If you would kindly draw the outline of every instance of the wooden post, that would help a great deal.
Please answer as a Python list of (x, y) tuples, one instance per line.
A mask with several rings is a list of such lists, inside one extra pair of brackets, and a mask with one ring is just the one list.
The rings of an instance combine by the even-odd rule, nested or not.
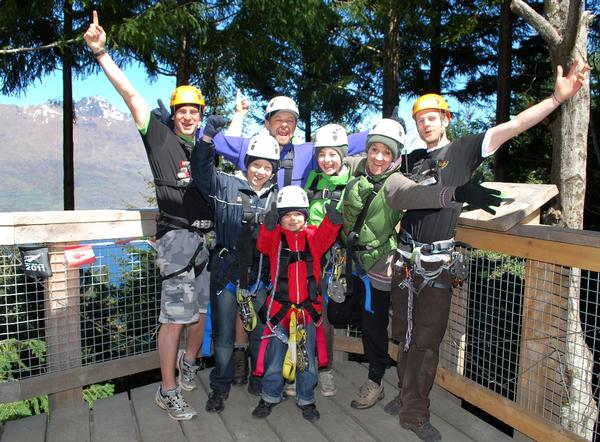
[(558, 422), (557, 418), (560, 414), (561, 399), (563, 395), (563, 388), (560, 374), (563, 364), (561, 360), (565, 352), (566, 315), (568, 310), (568, 296), (562, 296), (562, 292), (568, 289), (568, 271), (563, 272), (561, 267), (529, 259), (526, 261), (520, 357), (519, 362), (519, 381), (516, 401), (524, 409), (541, 416), (547, 416), (551, 421)]
[[(48, 280), (48, 284), (46, 296), (46, 333), (48, 372), (56, 372), (81, 366), (80, 299), (79, 268), (68, 268), (64, 255), (64, 244), (58, 244), (49, 247), (50, 262), (53, 274)], [(63, 408), (81, 405), (83, 400), (82, 387), (49, 395), (49, 407), (51, 411)]]

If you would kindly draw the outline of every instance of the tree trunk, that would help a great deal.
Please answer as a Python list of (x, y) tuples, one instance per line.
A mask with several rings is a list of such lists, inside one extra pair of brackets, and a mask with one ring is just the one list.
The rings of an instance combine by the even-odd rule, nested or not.
[(441, 37), (442, 33), (441, 24), (441, 12), (443, 9), (445, 2), (438, 0), (432, 0), (431, 17), (430, 54), (430, 69), (428, 81), (428, 86), (430, 91), (435, 93), (444, 94), (441, 87), (442, 67), (442, 55), (443, 51), (441, 45)]
[[(499, 41), (499, 54), (498, 73), (497, 92), (496, 115), (496, 124), (500, 124), (509, 120), (510, 113), (511, 75), (512, 65), (511, 61), (512, 53), (512, 28), (513, 16), (510, 10), (510, 0), (504, 0), (501, 9)], [(506, 167), (509, 162), (509, 152), (507, 146), (503, 145), (494, 156), (494, 171), (495, 181), (508, 181)]]
[[(73, 113), (72, 84), (72, 62), (73, 56), (69, 46), (65, 46), (62, 53), (63, 75), (63, 206), (64, 210), (74, 210), (75, 206), (74, 187), (74, 158), (73, 135), (73, 126), (74, 122)], [(72, 26), (72, 5), (70, 0), (65, 0), (63, 9), (64, 21), (64, 31), (63, 35), (72, 35), (73, 31)]]
[[(559, 189), (558, 205), (562, 212), (561, 223), (565, 227), (581, 229), (583, 225), (583, 213), (586, 182), (587, 136), (589, 121), (589, 85), (585, 84), (575, 96), (561, 105), (556, 112), (557, 117), (551, 125), (553, 144), (552, 179)], [(569, 285), (569, 307), (567, 313), (567, 333), (563, 372), (565, 394), (560, 425), (592, 441), (598, 408), (593, 398), (592, 381), (593, 357), (586, 344), (582, 330), (580, 312), (580, 269), (572, 268), (570, 272)], [(578, 61), (580, 67), (587, 63), (587, 34), (592, 15), (583, 9), (581, 0), (545, 0), (544, 7), (547, 20), (532, 10), (521, 0), (512, 0), (511, 8), (535, 28), (549, 46), (553, 70), (560, 64), (566, 71), (574, 61)]]
[(383, 104), (382, 115), (387, 118), (392, 114), (394, 107), (398, 105), (399, 88), (400, 48), (399, 29), (399, 3), (394, 0), (386, 16), (387, 19), (384, 32), (383, 53)]

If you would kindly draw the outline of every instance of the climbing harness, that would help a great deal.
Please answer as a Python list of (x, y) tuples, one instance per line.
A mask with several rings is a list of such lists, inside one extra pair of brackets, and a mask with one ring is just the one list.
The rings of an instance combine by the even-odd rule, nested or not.
[[(401, 230), (399, 238), (401, 244), (407, 246), (409, 250), (404, 250), (401, 246), (397, 250), (401, 257), (394, 263), (396, 270), (405, 277), (399, 284), (400, 289), (406, 289), (408, 294), (407, 311), (407, 327), (404, 350), (408, 351), (412, 337), (413, 321), (414, 299), (426, 286), (442, 289), (451, 288), (436, 281), (445, 269), (451, 274), (453, 288), (459, 285), (468, 277), (468, 270), (462, 253), (454, 250), (456, 243), (454, 239), (433, 242), (429, 244), (415, 241), (407, 231)], [(417, 276), (422, 279), (421, 283), (415, 288), (415, 280)], [(431, 264), (425, 268), (424, 263)]]

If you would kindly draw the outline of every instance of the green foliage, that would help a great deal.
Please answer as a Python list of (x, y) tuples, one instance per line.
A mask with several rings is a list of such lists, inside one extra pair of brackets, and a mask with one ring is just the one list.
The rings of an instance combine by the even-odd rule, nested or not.
[(14, 380), (13, 373), (15, 367), (22, 369), (29, 369), (28, 365), (22, 361), (22, 352), (28, 351), (42, 362), (45, 362), (46, 348), (46, 342), (36, 339), (18, 340), (14, 338), (11, 338), (0, 341), (0, 382)]
[(476, 259), (485, 259), (496, 264), (491, 272), (486, 270), (477, 275), (483, 279), (499, 279), (506, 273), (514, 275), (522, 279), (525, 277), (525, 265), (524, 260), (497, 252), (493, 252), (484, 250), (477, 249), (472, 251), (471, 258)]
[(89, 408), (92, 409), (95, 401), (101, 399), (113, 396), (115, 387), (114, 385), (109, 383), (103, 384), (95, 384), (91, 385), (83, 390), (83, 396), (84, 400), (88, 403)]
[(26, 400), (8, 403), (0, 403), (0, 423), (4, 423), (10, 420), (13, 420), (34, 415), (38, 415), (44, 413), (48, 413), (49, 409), (48, 404), (48, 396), (42, 396)]

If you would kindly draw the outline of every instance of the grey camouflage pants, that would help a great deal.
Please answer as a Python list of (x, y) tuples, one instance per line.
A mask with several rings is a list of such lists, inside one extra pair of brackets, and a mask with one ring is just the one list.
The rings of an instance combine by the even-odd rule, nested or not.
[[(198, 321), (200, 313), (206, 313), (209, 301), (209, 286), (210, 276), (206, 265), (200, 275), (196, 275), (193, 269), (162, 281), (160, 323), (190, 324)], [(173, 230), (168, 232), (156, 242), (157, 250), (157, 263), (161, 276), (168, 275), (186, 267), (190, 261), (197, 248), (204, 240), (202, 235), (186, 230)], [(200, 265), (209, 260), (209, 251), (204, 247), (196, 256), (195, 265)]]

